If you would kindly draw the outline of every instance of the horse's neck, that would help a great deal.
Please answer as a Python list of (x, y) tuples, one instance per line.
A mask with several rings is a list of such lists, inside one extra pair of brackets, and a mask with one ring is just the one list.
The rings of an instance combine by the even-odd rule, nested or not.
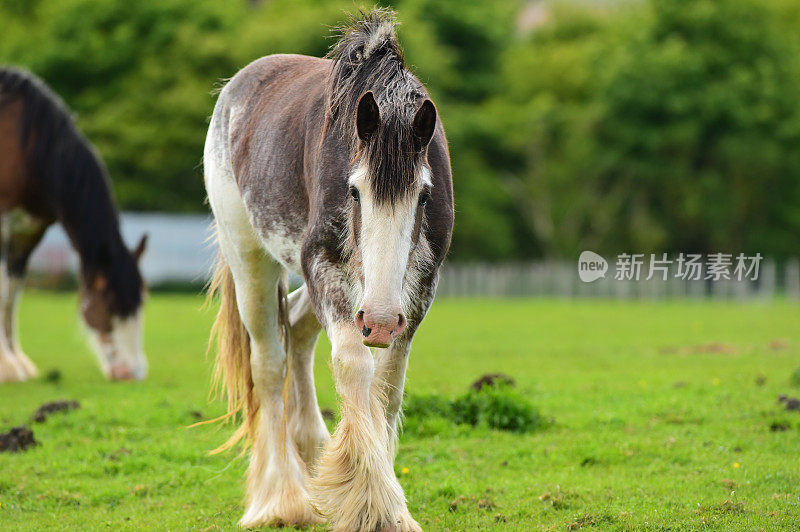
[[(120, 248), (124, 246), (122, 237), (120, 233), (118, 215), (105, 179), (101, 174), (97, 174), (97, 183), (89, 183), (82, 186), (96, 188), (84, 197), (69, 197), (68, 193), (61, 197), (61, 205), (57, 208), (58, 218), (80, 258), (82, 272), (92, 272), (103, 271), (113, 266), (110, 262), (119, 255)], [(65, 190), (70, 190), (70, 183), (65, 183)]]

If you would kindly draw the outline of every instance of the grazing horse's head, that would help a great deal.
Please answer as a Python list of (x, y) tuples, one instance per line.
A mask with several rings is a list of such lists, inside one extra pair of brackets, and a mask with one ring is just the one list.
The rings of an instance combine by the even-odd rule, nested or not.
[(113, 259), (109, 268), (94, 272), (84, 277), (81, 287), (81, 313), (88, 327), (93, 346), (105, 376), (112, 380), (139, 380), (145, 378), (147, 371), (147, 362), (142, 345), (142, 318), (143, 284), (138, 268), (138, 261), (145, 249), (146, 234), (135, 249), (131, 251), (123, 248), (121, 253)]
[(404, 331), (407, 322), (403, 307), (403, 286), (407, 279), (407, 270), (412, 253), (420, 242), (426, 205), (434, 191), (426, 154), (436, 126), (436, 109), (431, 101), (417, 91), (410, 100), (388, 102), (382, 111), (373, 92), (367, 91), (359, 99), (356, 111), (357, 154), (348, 183), (352, 211), (353, 243), (361, 262), (362, 298), (354, 318), (356, 326), (362, 332), (364, 345), (375, 347), (386, 347)]

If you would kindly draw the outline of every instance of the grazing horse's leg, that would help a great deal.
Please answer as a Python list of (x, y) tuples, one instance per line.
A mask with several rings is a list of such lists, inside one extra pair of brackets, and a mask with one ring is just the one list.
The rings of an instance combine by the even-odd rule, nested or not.
[(17, 312), (18, 304), (27, 274), (27, 267), (31, 255), (42, 239), (50, 223), (42, 219), (31, 216), (26, 213), (20, 211), (12, 214), (12, 232), (10, 241), (7, 267), (9, 282), (9, 296), (3, 305), (4, 321), (4, 328), (11, 347), (21, 364), (26, 368), (29, 377), (38, 377), (38, 371), (33, 363), (23, 351), (19, 343), (17, 325)]
[(319, 255), (309, 260), (304, 260), (307, 281), (312, 297), (325, 319), (325, 328), (332, 345), (332, 366), (337, 390), (340, 396), (342, 417), (322, 455), (314, 483), (316, 503), (324, 515), (332, 519), (335, 531), (372, 530), (416, 531), (421, 529), (408, 512), (404, 494), (394, 472), (391, 437), (386, 420), (386, 399), (383, 387), (375, 379), (375, 363), (370, 349), (363, 344), (363, 336), (356, 327), (351, 316), (352, 302), (348, 295), (346, 275), (340, 266), (328, 262)]
[[(2, 240), (0, 247), (0, 279), (0, 337), (0, 380), (22, 380), (38, 376), (37, 368), (21, 349), (18, 340), (16, 318), (17, 307), (27, 271), (27, 265), (30, 255), (41, 240), (49, 224), (37, 218), (32, 217), (20, 211), (13, 211), (3, 215), (0, 221), (0, 233)], [(13, 372), (20, 378), (12, 378)]]
[(320, 521), (313, 512), (305, 486), (305, 471), (292, 439), (287, 435), (282, 394), (286, 369), (286, 354), (279, 336), (279, 310), (278, 289), (283, 273), (283, 267), (267, 254), (251, 226), (234, 181), (214, 165), (211, 158), (207, 157), (206, 175), (209, 197), (217, 222), (219, 246), (234, 279), (237, 307), (243, 324), (249, 333), (251, 346), (250, 363), (253, 385), (260, 408), (249, 465), (246, 510), (240, 521), (240, 526), (251, 527), (272, 524), (308, 524)]
[[(0, 329), (0, 382), (23, 381), (28, 378), (28, 370), (17, 356), (7, 335), (5, 326)], [(8, 305), (10, 291), (10, 280), (6, 272), (5, 264), (0, 273), (0, 305), (4, 311)]]
[(28, 378), (38, 377), (39, 373), (35, 365), (20, 347), (17, 330), (17, 318), (16, 316), (18, 304), (24, 284), (24, 276), (9, 275), (7, 279), (7, 293), (3, 295), (2, 305), (3, 323), (3, 331), (9, 347), (19, 363), (25, 371)]
[(321, 329), (320, 325), (313, 311), (307, 288), (304, 284), (289, 295), (289, 315), (291, 340), (289, 341), (292, 387), (290, 401), (287, 407), (290, 430), (301, 456), (308, 467), (313, 469), (325, 444), (330, 437), (321, 415), (317, 400), (313, 372), (314, 351)]

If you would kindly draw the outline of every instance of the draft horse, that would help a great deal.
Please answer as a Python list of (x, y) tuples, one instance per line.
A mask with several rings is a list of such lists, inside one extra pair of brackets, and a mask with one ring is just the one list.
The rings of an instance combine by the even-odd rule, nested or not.
[[(449, 154), (442, 124), (424, 86), (406, 67), (394, 32), (395, 16), (388, 10), (375, 10), (352, 19), (326, 59), (295, 55), (271, 55), (255, 61), (236, 74), (221, 91), (210, 122), (204, 153), (205, 184), (216, 221), (220, 260), (212, 288), (220, 293), (220, 307), (212, 337), (217, 336), (217, 372), (227, 390), (230, 415), (242, 411), (243, 424), (222, 449), (245, 437), (251, 442), (246, 508), (240, 524), (247, 527), (269, 524), (305, 525), (330, 519), (335, 530), (421, 530), (410, 514), (393, 466), (404, 382), (412, 338), (433, 301), (440, 266), (450, 245), (454, 214)], [(341, 420), (330, 437), (320, 414), (313, 381), (313, 350), (322, 327), (332, 343), (332, 369), (341, 403)], [(305, 284), (287, 296), (286, 271), (302, 273)]]
[(110, 379), (140, 379), (145, 377), (147, 366), (141, 340), (142, 328), (141, 315), (144, 285), (137, 263), (145, 247), (145, 236), (133, 251), (126, 249), (119, 231), (118, 215), (104, 166), (88, 141), (77, 129), (65, 104), (39, 79), (27, 72), (9, 67), (0, 67), (0, 381), (23, 381), (38, 374), (36, 367), (20, 348), (15, 317), (20, 293), (24, 283), (29, 257), (49, 227), (56, 222), (61, 223), (80, 258), (81, 312), (86, 323), (103, 372)]

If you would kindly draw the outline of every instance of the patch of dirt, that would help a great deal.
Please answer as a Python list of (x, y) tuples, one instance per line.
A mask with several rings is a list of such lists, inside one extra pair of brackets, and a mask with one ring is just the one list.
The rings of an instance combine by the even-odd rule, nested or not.
[(567, 525), (567, 530), (577, 530), (590, 527), (594, 527), (598, 524), (593, 516), (588, 515), (586, 516), (582, 516)]
[(113, 461), (119, 461), (121, 456), (127, 456), (131, 454), (131, 451), (128, 449), (123, 447), (113, 452), (106, 456), (106, 459)]
[(779, 402), (785, 404), (786, 410), (791, 411), (800, 411), (800, 399), (792, 397), (789, 397), (783, 394), (781, 394), (778, 399)]
[(769, 344), (769, 348), (774, 351), (783, 350), (789, 348), (789, 342), (784, 339), (774, 339)]
[(555, 493), (547, 492), (543, 493), (538, 497), (540, 501), (550, 504), (554, 509), (558, 510), (567, 507), (564, 501), (565, 495), (559, 491), (553, 492)]
[(33, 431), (25, 425), (12, 428), (9, 432), (0, 435), (0, 452), (10, 452), (14, 453), (26, 450), (28, 447), (37, 445), (37, 442), (35, 441)]
[(512, 388), (515, 384), (515, 380), (507, 374), (499, 373), (487, 373), (480, 377), (469, 386), (476, 391), (480, 391), (484, 386), (493, 387), (504, 384)]
[(449, 508), (448, 508), (450, 512), (454, 512), (458, 510), (459, 506), (464, 503), (474, 500), (474, 496), (470, 495), (470, 496), (461, 495), (449, 502)]
[(659, 348), (659, 354), (665, 354), (697, 355), (700, 354), (737, 354), (739, 351), (737, 347), (732, 345), (719, 342), (692, 346), (677, 347), (675, 346), (666, 346)]
[(478, 501), (478, 507), (482, 509), (489, 510), (493, 509), (495, 507), (495, 503), (490, 499), (486, 498), (483, 498)]
[(54, 383), (52, 384), (57, 384), (61, 381), (62, 377), (61, 371), (57, 369), (52, 369), (45, 374), (43, 378), (45, 382)]
[(744, 502), (731, 500), (729, 499), (722, 502), (717, 508), (719, 512), (724, 513), (744, 513)]
[(773, 432), (782, 432), (788, 430), (789, 426), (787, 423), (774, 421), (770, 424), (770, 431)]
[(70, 400), (62, 400), (42, 404), (33, 415), (31, 419), (34, 422), (40, 423), (44, 422), (49, 415), (59, 412), (64, 412), (80, 408), (80, 404), (78, 401)]
[(721, 482), (724, 487), (731, 490), (736, 489), (738, 486), (737, 482), (731, 479), (725, 478), (721, 480)]

